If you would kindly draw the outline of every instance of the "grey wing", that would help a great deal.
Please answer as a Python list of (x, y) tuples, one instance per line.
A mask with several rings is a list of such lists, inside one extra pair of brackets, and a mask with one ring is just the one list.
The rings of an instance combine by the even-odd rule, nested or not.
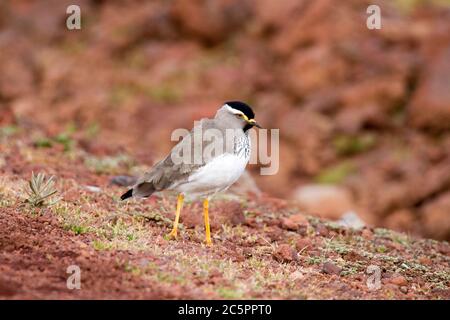
[[(211, 160), (215, 156), (225, 151), (220, 145), (215, 148), (211, 148), (212, 143), (217, 141), (222, 132), (215, 128), (214, 120), (208, 119), (204, 119), (195, 127), (176, 145), (173, 148), (167, 157), (154, 165), (152, 169), (141, 177), (133, 188), (133, 196), (146, 197), (157, 191), (161, 191), (182, 183), (186, 182), (191, 174)], [(209, 135), (205, 136), (198, 136), (199, 132), (204, 133), (206, 129), (213, 129), (208, 131)]]

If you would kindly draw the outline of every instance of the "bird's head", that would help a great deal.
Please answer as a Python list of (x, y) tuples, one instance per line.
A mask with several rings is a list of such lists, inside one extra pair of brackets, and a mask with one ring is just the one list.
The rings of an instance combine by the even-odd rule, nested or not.
[(221, 123), (222, 123), (228, 128), (241, 128), (246, 131), (255, 126), (261, 129), (261, 127), (254, 119), (255, 115), (251, 107), (246, 104), (242, 102), (236, 101), (229, 101), (224, 104), (218, 111), (215, 118)]

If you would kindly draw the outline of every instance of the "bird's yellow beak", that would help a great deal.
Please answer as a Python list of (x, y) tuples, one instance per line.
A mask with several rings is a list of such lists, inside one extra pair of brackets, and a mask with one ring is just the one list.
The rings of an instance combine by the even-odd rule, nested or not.
[(246, 122), (251, 125), (256, 127), (261, 128), (261, 126), (253, 119), (246, 119)]

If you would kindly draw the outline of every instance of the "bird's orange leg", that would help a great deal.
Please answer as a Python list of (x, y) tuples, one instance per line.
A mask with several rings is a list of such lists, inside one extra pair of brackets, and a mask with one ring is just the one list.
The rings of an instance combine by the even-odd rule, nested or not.
[(179, 194), (177, 199), (176, 216), (174, 222), (172, 231), (166, 236), (169, 238), (175, 238), (177, 237), (177, 233), (179, 220), (180, 215), (184, 200), (184, 196), (183, 194)]
[(211, 237), (210, 233), (209, 214), (209, 200), (206, 198), (203, 203), (203, 208), (204, 220), (206, 236), (205, 240), (207, 245), (212, 245)]

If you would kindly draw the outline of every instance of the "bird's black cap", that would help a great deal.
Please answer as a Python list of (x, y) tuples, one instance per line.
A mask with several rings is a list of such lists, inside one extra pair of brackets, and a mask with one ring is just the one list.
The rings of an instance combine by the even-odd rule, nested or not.
[(226, 104), (232, 108), (240, 111), (244, 113), (248, 118), (249, 119), (254, 119), (255, 115), (253, 111), (250, 106), (249, 106), (245, 103), (238, 101), (230, 101), (224, 103)]

